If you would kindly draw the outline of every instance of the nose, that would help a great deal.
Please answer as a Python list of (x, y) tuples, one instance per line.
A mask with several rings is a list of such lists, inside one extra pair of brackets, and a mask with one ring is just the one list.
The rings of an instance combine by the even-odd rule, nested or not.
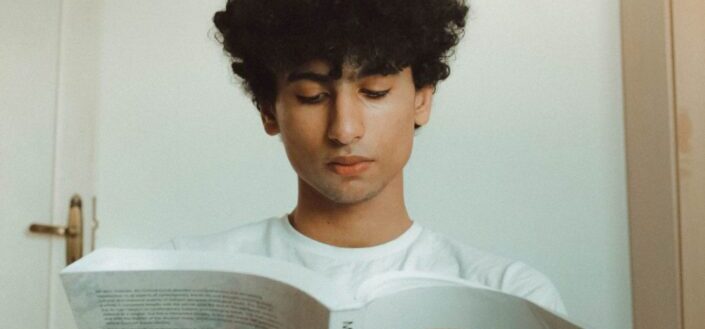
[(329, 111), (330, 120), (328, 130), (328, 138), (338, 144), (346, 145), (351, 144), (362, 138), (365, 132), (364, 115), (364, 106), (357, 97), (357, 96), (351, 93), (337, 93)]

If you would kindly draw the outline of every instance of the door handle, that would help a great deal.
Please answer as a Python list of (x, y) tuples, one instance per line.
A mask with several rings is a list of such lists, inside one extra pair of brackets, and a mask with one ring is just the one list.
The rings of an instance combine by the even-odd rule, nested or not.
[(32, 223), (29, 228), (30, 232), (45, 234), (64, 236), (66, 241), (66, 265), (68, 265), (82, 257), (83, 251), (83, 227), (82, 204), (80, 196), (78, 194), (74, 194), (70, 201), (68, 224), (66, 227)]

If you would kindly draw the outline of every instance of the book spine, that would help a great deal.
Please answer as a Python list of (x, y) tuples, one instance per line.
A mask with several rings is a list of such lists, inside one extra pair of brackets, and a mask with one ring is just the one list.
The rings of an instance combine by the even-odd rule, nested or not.
[(331, 312), (329, 323), (329, 329), (364, 329), (364, 308), (356, 308), (354, 309), (350, 309), (336, 310)]

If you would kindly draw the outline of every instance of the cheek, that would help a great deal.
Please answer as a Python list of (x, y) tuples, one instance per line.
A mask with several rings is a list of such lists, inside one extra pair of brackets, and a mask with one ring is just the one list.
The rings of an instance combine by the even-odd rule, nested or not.
[(298, 171), (313, 167), (312, 162), (318, 161), (318, 153), (321, 146), (321, 133), (318, 127), (312, 126), (308, 123), (316, 121), (303, 120), (297, 117), (287, 117), (281, 116), (280, 129), (281, 140), (284, 145), (286, 153), (292, 165)]
[(413, 116), (411, 120), (405, 119), (398, 122), (395, 132), (395, 136), (392, 137), (395, 142), (393, 146), (393, 150), (396, 159), (404, 164), (407, 162), (410, 156), (413, 144), (413, 140), (414, 136), (413, 131)]
[(281, 130), (281, 138), (288, 154), (298, 158), (309, 158), (309, 154), (315, 149), (312, 137), (310, 134), (310, 130), (302, 129), (298, 129), (288, 126), (283, 126)]
[(295, 135), (296, 136), (282, 134), (282, 142), (284, 145), (286, 155), (293, 170), (300, 176), (308, 176), (308, 174), (312, 169), (316, 167), (313, 162), (315, 161), (315, 154), (312, 149), (309, 149), (310, 145), (304, 142), (305, 138), (301, 136)]
[(382, 116), (373, 121), (379, 123), (376, 130), (380, 132), (380, 137), (376, 139), (382, 155), (388, 157), (389, 161), (396, 167), (407, 162), (410, 155), (413, 143), (414, 133), (414, 125), (413, 104), (400, 104), (391, 111), (387, 112)]
[(305, 152), (309, 149), (315, 149), (315, 146), (319, 143), (322, 126), (322, 120), (319, 111), (312, 111), (308, 109), (293, 106), (285, 101), (279, 104), (277, 115), (282, 140), (287, 148), (287, 151), (296, 152)]

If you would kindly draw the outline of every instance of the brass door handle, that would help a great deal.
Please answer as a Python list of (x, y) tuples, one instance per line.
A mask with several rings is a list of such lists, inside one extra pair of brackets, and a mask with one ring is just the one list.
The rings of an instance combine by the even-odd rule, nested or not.
[(76, 194), (71, 197), (69, 212), (68, 225), (65, 227), (41, 224), (31, 224), (29, 228), (30, 231), (36, 233), (64, 236), (66, 241), (66, 261), (68, 265), (82, 257), (83, 251), (83, 228), (82, 205), (80, 195)]

